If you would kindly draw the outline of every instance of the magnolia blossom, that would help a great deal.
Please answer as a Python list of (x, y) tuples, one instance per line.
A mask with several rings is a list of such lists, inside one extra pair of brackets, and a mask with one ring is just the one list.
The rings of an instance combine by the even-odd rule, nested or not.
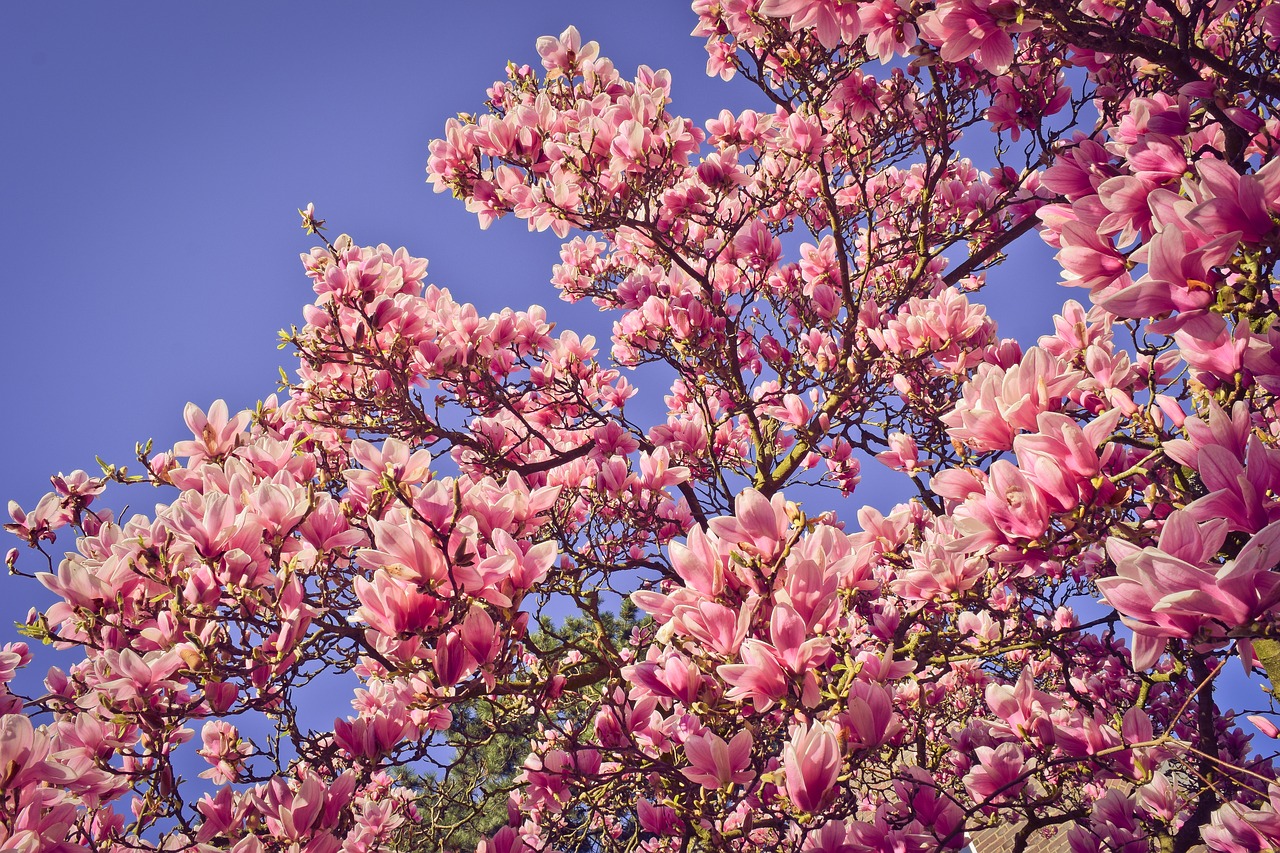
[(798, 729), (783, 752), (783, 765), (786, 776), (787, 793), (797, 809), (807, 812), (816, 812), (836, 783), (842, 763), (839, 743), (835, 734), (829, 726), (815, 722), (809, 729)]
[(1222, 546), (1227, 528), (1223, 522), (1196, 523), (1186, 512), (1173, 514), (1166, 522), (1158, 546), (1139, 549), (1117, 538), (1108, 541), (1108, 553), (1116, 565), (1116, 576), (1096, 581), (1106, 601), (1117, 609), (1135, 633), (1134, 667), (1153, 667), (1164, 648), (1164, 637), (1196, 637), (1203, 630), (1209, 638), (1221, 636), (1225, 630), (1249, 625), (1280, 603), (1280, 573), (1274, 572), (1280, 547), (1280, 522), (1269, 525), (1248, 541), (1237, 557), (1220, 566), (1209, 562)]
[(686, 778), (707, 788), (715, 789), (731, 784), (742, 784), (748, 782), (756, 775), (749, 767), (753, 737), (749, 731), (743, 729), (727, 742), (711, 731), (688, 737), (684, 742), (684, 750), (690, 766), (681, 771)]

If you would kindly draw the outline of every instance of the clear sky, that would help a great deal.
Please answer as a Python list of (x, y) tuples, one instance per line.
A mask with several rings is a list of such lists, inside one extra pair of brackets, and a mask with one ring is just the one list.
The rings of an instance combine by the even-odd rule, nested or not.
[[(312, 294), (297, 259), (314, 242), (300, 230), (296, 209), (311, 201), (336, 232), (349, 231), (357, 241), (402, 246), (430, 259), (430, 279), (485, 311), (540, 302), (561, 324), (598, 334), (606, 352), (608, 323), (591, 305), (565, 306), (547, 282), (560, 242), (510, 219), (483, 233), (457, 200), (433, 193), (423, 180), (428, 142), (457, 111), (476, 111), (508, 60), (536, 64), (535, 39), (574, 24), (629, 76), (640, 63), (673, 71), (675, 111), (701, 123), (724, 107), (763, 106), (748, 88), (705, 77), (702, 41), (688, 36), (695, 20), (685, 0), (431, 3), (135, 2), (127, 4), (49, 1), (8, 4), (0, 45), (0, 78), (6, 81), (0, 148), (0, 230), (10, 247), (0, 272), (4, 311), (0, 495), (30, 508), (48, 488), (48, 475), (81, 467), (95, 473), (94, 457), (127, 464), (137, 441), (154, 437), (160, 450), (183, 438), (182, 406), (225, 398), (235, 410), (274, 392), (280, 364), (292, 370), (288, 353), (277, 351), (277, 329), (302, 322), (300, 309)], [(1051, 310), (1070, 294), (1056, 286), (1057, 270), (1033, 236), (990, 291), (1002, 329), (1028, 343), (1050, 328)], [(29, 581), (1, 578), (0, 623), (19, 618), (43, 591)], [(122, 496), (143, 512), (161, 495), (133, 489)]]

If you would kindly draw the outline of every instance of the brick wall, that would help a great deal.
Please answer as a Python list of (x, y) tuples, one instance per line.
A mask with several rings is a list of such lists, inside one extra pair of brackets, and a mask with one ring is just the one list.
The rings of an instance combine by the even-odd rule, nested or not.
[[(1012, 853), (1016, 837), (1023, 824), (1019, 823), (998, 827), (975, 834), (971, 841), (974, 853)], [(1066, 826), (1055, 829), (1049, 829), (1033, 834), (1026, 849), (1030, 853), (1070, 853), (1070, 846), (1067, 840)]]
[[(1010, 824), (976, 833), (970, 841), (974, 853), (1012, 853), (1017, 834), (1023, 824)], [(1067, 839), (1067, 832), (1069, 825), (1034, 833), (1026, 848), (1027, 853), (1070, 853), (1070, 846)], [(1193, 847), (1191, 853), (1202, 853), (1207, 849), (1201, 845)]]

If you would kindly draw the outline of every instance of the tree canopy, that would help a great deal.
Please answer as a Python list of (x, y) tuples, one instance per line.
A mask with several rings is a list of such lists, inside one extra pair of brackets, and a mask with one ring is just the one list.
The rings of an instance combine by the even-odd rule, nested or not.
[[(1021, 821), (1018, 844), (1061, 833), (1075, 851), (1256, 851), (1280, 846), (1272, 708), (1243, 708), (1219, 686), (1228, 665), (1274, 682), (1280, 674), (1280, 364), (1276, 265), (1280, 247), (1280, 6), (1263, 0), (694, 0), (694, 34), (706, 40), (709, 73), (756, 87), (762, 107), (696, 121), (670, 113), (670, 74), (644, 66), (627, 78), (574, 28), (536, 40), (537, 66), (512, 62), (479, 111), (448, 120), (426, 164), (429, 184), (460, 199), (483, 227), (510, 214), (565, 241), (551, 279), (563, 300), (590, 300), (614, 319), (608, 356), (592, 337), (554, 329), (539, 306), (484, 315), (426, 279), (427, 262), (404, 250), (329, 237), (311, 206), (299, 212), (322, 244), (301, 258), (316, 297), (281, 343), (298, 354), (298, 373), (251, 412), (187, 405), (191, 439), (162, 452), (140, 446), (141, 474), (114, 466), (52, 478), (54, 490), (29, 511), (11, 503), (9, 530), (44, 556), (11, 550), (7, 561), (60, 598), (21, 629), (64, 652), (37, 695), (20, 696), (13, 680), (33, 652), (19, 641), (0, 648), (0, 841), (13, 850), (366, 851), (467, 846), (481, 853), (533, 851), (958, 851), (976, 830)], [(1058, 250), (1041, 283), (1078, 288), (1033, 347), (1003, 336), (974, 295), (1017, 242), (1038, 240)], [(351, 708), (321, 732), (299, 723), (300, 708), (341, 674), (352, 687)], [(857, 488), (870, 465), (896, 474), (915, 496), (891, 508), (865, 505)], [(166, 487), (154, 513), (119, 517), (101, 505), (109, 485)], [(659, 418), (635, 404), (637, 367), (669, 384)]]

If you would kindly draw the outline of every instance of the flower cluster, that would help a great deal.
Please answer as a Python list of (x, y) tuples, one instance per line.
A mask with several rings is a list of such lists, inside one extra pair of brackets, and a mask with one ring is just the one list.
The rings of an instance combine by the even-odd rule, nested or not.
[[(452, 846), (469, 832), (479, 853), (600, 849), (830, 852), (959, 850), (982, 829), (1016, 822), (1082, 851), (1167, 849), (1258, 850), (1280, 846), (1280, 784), (1219, 682), (1230, 660), (1275, 684), (1280, 675), (1280, 365), (1276, 266), (1280, 258), (1280, 7), (1268, 2), (1118, 4), (1040, 0), (695, 0), (711, 75), (744, 78), (765, 100), (699, 124), (669, 112), (671, 75), (642, 66), (630, 80), (573, 28), (537, 41), (541, 70), (513, 63), (488, 93), (487, 113), (450, 120), (430, 151), (428, 182), (462, 200), (484, 227), (510, 213), (565, 240), (551, 279), (563, 298), (614, 312), (608, 357), (591, 337), (554, 329), (539, 306), (484, 315), (426, 280), (426, 260), (341, 236), (301, 257), (316, 296), (286, 340), (300, 360), (287, 396), (234, 415), (223, 402), (184, 412), (192, 437), (157, 455), (140, 448), (145, 473), (61, 474), (30, 512), (11, 503), (9, 530), (48, 561), (34, 577), (58, 598), (23, 631), (74, 656), (27, 699), (13, 685), (33, 655), (24, 643), (0, 647), (0, 844), (17, 850), (367, 851)], [(1061, 284), (1081, 288), (1032, 347), (1001, 336), (979, 292), (1010, 246), (1034, 230), (1057, 251)], [(855, 491), (869, 473), (901, 479), (912, 499), (854, 511), (805, 511)], [(668, 370), (664, 414), (642, 424), (626, 369)], [(153, 514), (119, 518), (102, 506), (104, 492), (145, 483), (167, 490)], [(304, 705), (342, 676), (352, 710), (317, 732), (299, 722)], [(1266, 713), (1250, 714), (1263, 736), (1280, 733)], [(20, 575), (33, 559), (13, 550), (7, 562)], [(188, 762), (199, 765), (200, 789), (181, 780)], [(490, 752), (519, 743), (514, 764)]]

